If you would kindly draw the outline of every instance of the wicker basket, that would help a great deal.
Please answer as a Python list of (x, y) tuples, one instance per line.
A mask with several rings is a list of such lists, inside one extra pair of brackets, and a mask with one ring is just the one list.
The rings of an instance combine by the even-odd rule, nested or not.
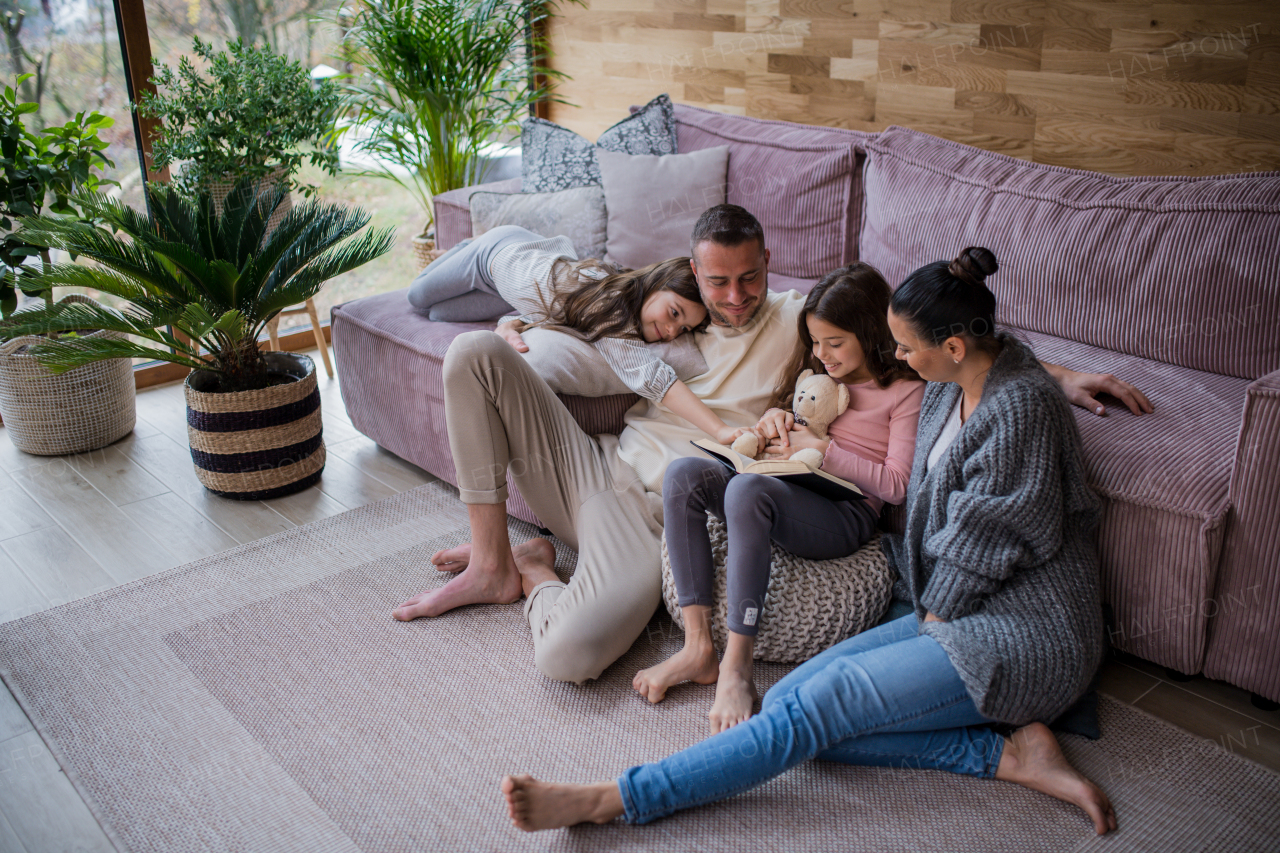
[(258, 390), (216, 393), (217, 375), (207, 371), (193, 371), (184, 383), (189, 440), (197, 477), (206, 488), (219, 495), (238, 500), (260, 500), (289, 494), (305, 489), (319, 480), (327, 456), (323, 442), (320, 400), (314, 364), (308, 356), (283, 352), (264, 353), (272, 373), (293, 377), (295, 381)]
[[(136, 394), (131, 362), (127, 358), (111, 359), (89, 364), (59, 375), (52, 374), (26, 351), (28, 347), (47, 339), (25, 335), (0, 345), (0, 413), (10, 438), (21, 451), (37, 455), (62, 455), (96, 450), (120, 439), (132, 431), (136, 420)], [(94, 301), (78, 293), (63, 297), (60, 303)], [(86, 338), (120, 338), (116, 332), (95, 331)]]
[[(877, 536), (849, 557), (819, 561), (800, 558), (774, 544), (772, 548), (772, 566), (754, 648), (755, 659), (786, 663), (799, 663), (851, 636), (874, 626), (886, 611), (891, 597), (894, 573), (888, 566)], [(722, 649), (728, 641), (726, 579), (727, 538), (723, 522), (713, 516), (707, 517), (715, 568), (715, 607), (711, 617), (713, 640)], [(683, 621), (664, 536), (662, 553), (663, 599), (669, 613), (683, 630)]]
[[(236, 184), (236, 180), (229, 175), (226, 180), (216, 181), (210, 181), (206, 184), (212, 196), (216, 209), (222, 210), (226, 199), (230, 195)], [(281, 203), (273, 213), (268, 222), (265, 234), (269, 235), (280, 223), (292, 208), (292, 193), (286, 193)], [(257, 184), (254, 191), (261, 194), (266, 188), (283, 179), (284, 175), (283, 169), (277, 169)]]
[(444, 253), (435, 248), (435, 241), (433, 237), (419, 235), (414, 237), (412, 241), (413, 249), (419, 272)]

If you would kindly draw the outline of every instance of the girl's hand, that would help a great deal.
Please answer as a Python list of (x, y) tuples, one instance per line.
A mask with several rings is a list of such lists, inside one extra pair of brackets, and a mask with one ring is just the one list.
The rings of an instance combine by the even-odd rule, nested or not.
[(780, 439), (779, 446), (786, 448), (789, 444), (788, 434), (794, 424), (794, 416), (789, 412), (776, 408), (771, 408), (762, 415), (755, 428), (757, 433), (765, 440)]
[(931, 612), (927, 612), (923, 622), (944, 622), (946, 621), (937, 616)]
[(509, 343), (519, 352), (524, 353), (529, 351), (529, 346), (524, 342), (520, 332), (529, 327), (518, 319), (514, 319), (498, 325), (494, 331)]
[(786, 459), (799, 450), (807, 448), (814, 448), (825, 455), (830, 444), (830, 439), (820, 439), (806, 426), (793, 424), (790, 429), (788, 445), (782, 445), (779, 439), (773, 439), (764, 450), (769, 459)]
[(742, 428), (734, 428), (726, 425), (715, 433), (714, 437), (716, 442), (726, 446), (731, 446), (734, 440), (749, 430)]

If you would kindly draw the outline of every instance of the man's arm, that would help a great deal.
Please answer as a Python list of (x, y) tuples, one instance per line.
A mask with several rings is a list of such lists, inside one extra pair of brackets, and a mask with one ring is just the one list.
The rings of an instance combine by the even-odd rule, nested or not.
[(1042, 361), (1042, 365), (1060, 384), (1070, 402), (1101, 416), (1106, 415), (1106, 408), (1097, 400), (1097, 395), (1105, 393), (1118, 398), (1135, 416), (1153, 412), (1153, 406), (1144, 393), (1134, 386), (1109, 374), (1083, 373)]

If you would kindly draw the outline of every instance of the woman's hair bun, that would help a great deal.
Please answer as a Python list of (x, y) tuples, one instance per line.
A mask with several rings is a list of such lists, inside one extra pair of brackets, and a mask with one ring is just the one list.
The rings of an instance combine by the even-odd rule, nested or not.
[(975, 285), (984, 285), (986, 277), (998, 271), (998, 265), (995, 255), (988, 249), (981, 247), (969, 247), (962, 251), (956, 259), (950, 262), (948, 269), (951, 274), (957, 278)]

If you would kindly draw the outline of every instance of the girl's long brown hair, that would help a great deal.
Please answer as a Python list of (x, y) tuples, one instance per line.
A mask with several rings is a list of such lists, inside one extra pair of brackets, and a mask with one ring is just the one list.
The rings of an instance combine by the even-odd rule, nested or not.
[(892, 295), (889, 285), (875, 268), (862, 262), (856, 262), (829, 273), (811, 291), (798, 318), (798, 335), (796, 348), (780, 374), (774, 393), (774, 407), (790, 410), (796, 379), (803, 370), (810, 369), (819, 374), (825, 372), (823, 365), (813, 354), (812, 340), (807, 324), (808, 317), (814, 316), (855, 336), (862, 348), (868, 369), (879, 386), (883, 388), (901, 379), (919, 379), (919, 375), (905, 363), (895, 358), (896, 346), (887, 322), (887, 314)]
[[(557, 283), (550, 305), (546, 307), (546, 324), (571, 332), (589, 343), (605, 337), (643, 338), (640, 328), (640, 312), (650, 294), (664, 289), (702, 305), (701, 296), (688, 257), (677, 257), (635, 270), (628, 270), (606, 262), (593, 259), (574, 261), (564, 258), (557, 260), (551, 270), (552, 279)], [(705, 329), (709, 315), (693, 331)]]

